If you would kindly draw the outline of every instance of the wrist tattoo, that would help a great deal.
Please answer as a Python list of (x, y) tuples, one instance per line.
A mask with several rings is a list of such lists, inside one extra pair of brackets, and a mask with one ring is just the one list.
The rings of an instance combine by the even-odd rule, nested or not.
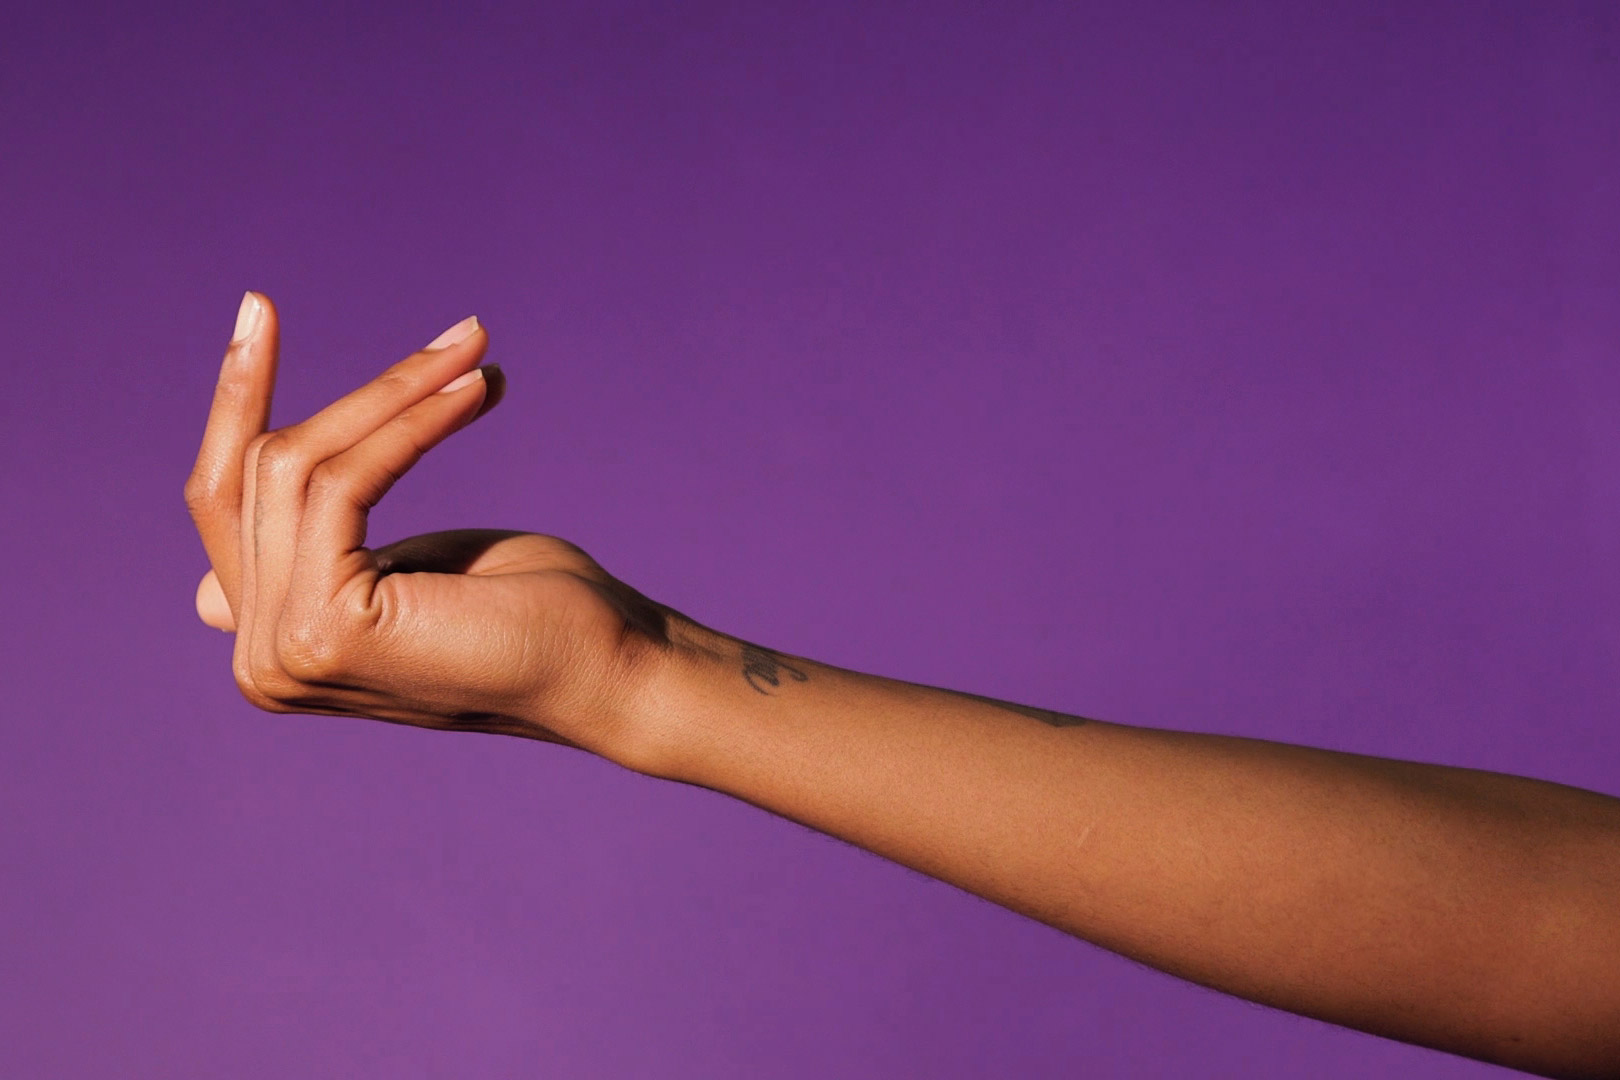
[(780, 687), (783, 673), (798, 683), (808, 681), (809, 675), (772, 652), (750, 644), (743, 644), (741, 652), (743, 677), (756, 692), (767, 695), (773, 693), (770, 688)]

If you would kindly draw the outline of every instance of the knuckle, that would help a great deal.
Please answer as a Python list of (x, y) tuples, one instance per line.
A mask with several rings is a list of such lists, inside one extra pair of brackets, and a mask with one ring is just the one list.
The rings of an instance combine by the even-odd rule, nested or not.
[(184, 486), (184, 499), (188, 508), (195, 517), (212, 511), (218, 501), (219, 487), (217, 479), (205, 473), (193, 472), (187, 479)]
[(412, 396), (420, 389), (421, 375), (414, 374), (413, 365), (407, 360), (393, 366), (386, 370), (376, 377), (374, 385), (379, 392), (390, 398)]
[[(254, 382), (242, 365), (233, 363), (228, 363), (223, 366), (219, 377), (216, 382), (215, 397), (237, 407), (251, 400), (255, 392)], [(227, 351), (227, 355), (240, 357), (246, 351), (246, 343), (235, 343)]]
[(239, 647), (232, 658), (232, 673), (237, 686), (241, 693), (251, 702), (258, 703), (254, 700), (260, 696), (258, 689), (254, 681), (251, 667), (246, 661)]
[(289, 713), (295, 711), (289, 704), (271, 693), (261, 684), (260, 675), (252, 664), (242, 657), (233, 658), (233, 675), (239, 692), (250, 704), (262, 710), (274, 713)]
[(312, 496), (321, 496), (341, 493), (347, 486), (347, 475), (345, 470), (331, 458), (316, 465), (310, 475), (308, 487)]
[(296, 712), (304, 697), (304, 689), (303, 685), (272, 665), (266, 664), (263, 670), (256, 673), (255, 684), (259, 692), (270, 704), (265, 707), (274, 712)]
[(307, 619), (285, 622), (275, 637), (275, 660), (288, 677), (302, 684), (330, 681), (344, 673), (351, 655), (347, 643), (329, 624)]
[(258, 450), (256, 467), (260, 480), (272, 482), (279, 478), (296, 475), (304, 471), (301, 452), (296, 440), (282, 431), (267, 434)]

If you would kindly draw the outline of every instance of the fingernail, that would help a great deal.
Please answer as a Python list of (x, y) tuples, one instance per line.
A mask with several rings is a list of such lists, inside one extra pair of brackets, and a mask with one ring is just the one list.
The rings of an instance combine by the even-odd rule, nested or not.
[(253, 335), (260, 323), (261, 304), (255, 295), (250, 291), (244, 293), (237, 315), (232, 340), (233, 344), (243, 342)]
[(469, 316), (447, 329), (425, 347), (424, 351), (429, 351), (446, 348), (464, 340), (473, 334), (478, 328), (479, 324), (476, 316)]
[(482, 368), (475, 368), (460, 376), (441, 388), (440, 393), (446, 393), (460, 389), (484, 378)]

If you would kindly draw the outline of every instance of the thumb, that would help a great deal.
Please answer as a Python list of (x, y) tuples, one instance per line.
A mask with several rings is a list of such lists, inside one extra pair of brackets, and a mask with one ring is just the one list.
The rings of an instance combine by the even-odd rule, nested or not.
[(223, 631), (232, 632), (236, 629), (232, 613), (216, 573), (211, 569), (202, 579), (197, 590), (195, 601), (198, 615), (204, 623)]

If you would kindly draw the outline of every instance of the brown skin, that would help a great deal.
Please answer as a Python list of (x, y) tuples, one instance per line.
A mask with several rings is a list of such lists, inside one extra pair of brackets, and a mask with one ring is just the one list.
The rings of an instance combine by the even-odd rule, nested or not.
[[(1329, 1022), (1554, 1077), (1620, 1077), (1620, 799), (1543, 781), (1253, 740), (1113, 725), (832, 667), (720, 634), (635, 592), (568, 542), (537, 534), (477, 529), (426, 534), (373, 550), (364, 546), (367, 511), (424, 452), (495, 405), (502, 385), (497, 368), (478, 369), (488, 338), (475, 323), (442, 347), (414, 354), (302, 424), (266, 432), (276, 362), (277, 316), (266, 298), (248, 295), (248, 334), (230, 346), (186, 498), (213, 566), (198, 588), (197, 610), (207, 624), (236, 632), (232, 671), (247, 700), (269, 711), (354, 715), (443, 729), (498, 732), (572, 745), (647, 774), (719, 790), (929, 874), (1084, 939), (1206, 986)], [(469, 386), (437, 393), (460, 374), (482, 370)]]
[[(277, 364), (277, 318), (269, 299), (249, 293), (246, 338), (232, 342), (225, 359), (196, 465), (186, 485), (185, 496), (213, 567), (198, 589), (197, 608), (205, 623), (236, 632), (232, 671), (246, 699), (267, 711), (356, 715), (433, 728), (497, 731), (564, 743), (612, 757), (631, 742), (625, 696), (637, 682), (628, 676), (641, 636), (630, 628), (658, 626), (657, 607), (608, 575), (580, 549), (558, 538), (501, 530), (461, 530), (416, 536), (375, 550), (364, 548), (367, 512), (422, 454), (496, 404), (500, 375), (477, 367), (489, 339), (474, 322), (457, 342), (417, 352), (305, 421), (273, 432), (265, 430)], [(437, 390), (470, 371), (485, 376), (444, 394)]]

